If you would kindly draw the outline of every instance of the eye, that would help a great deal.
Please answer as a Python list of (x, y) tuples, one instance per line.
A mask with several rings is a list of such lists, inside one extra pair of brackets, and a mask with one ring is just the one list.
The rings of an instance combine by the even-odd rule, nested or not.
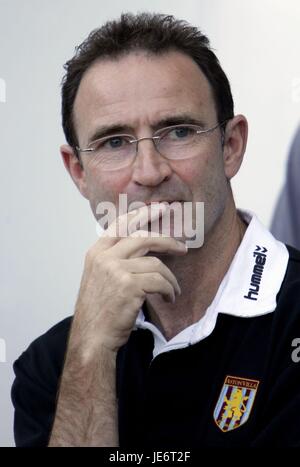
[(127, 138), (123, 136), (114, 136), (110, 138), (103, 142), (103, 147), (107, 148), (108, 149), (117, 149), (121, 148), (128, 143), (128, 138)]
[(126, 135), (117, 135), (115, 136), (109, 137), (101, 139), (97, 141), (93, 144), (93, 148), (97, 151), (120, 149), (122, 149), (128, 146), (130, 139), (130, 137)]
[(192, 128), (187, 126), (181, 126), (169, 130), (166, 135), (168, 138), (173, 140), (186, 139), (193, 137), (195, 134), (195, 129)]

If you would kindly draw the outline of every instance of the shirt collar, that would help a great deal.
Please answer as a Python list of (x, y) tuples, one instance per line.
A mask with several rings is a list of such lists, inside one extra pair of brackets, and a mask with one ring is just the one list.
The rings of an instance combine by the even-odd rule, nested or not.
[(145, 320), (145, 316), (141, 307), (135, 324), (135, 328), (149, 329), (154, 334), (154, 357), (160, 353), (177, 348), (181, 348), (195, 343), (209, 336), (214, 330), (219, 312), (243, 318), (250, 318), (273, 312), (276, 307), (276, 298), (285, 275), (289, 256), (286, 246), (282, 243), (276, 240), (251, 211), (238, 211), (248, 225), (246, 232), (229, 268), (220, 285), (212, 302), (201, 319), (185, 329), (168, 341), (155, 325)]

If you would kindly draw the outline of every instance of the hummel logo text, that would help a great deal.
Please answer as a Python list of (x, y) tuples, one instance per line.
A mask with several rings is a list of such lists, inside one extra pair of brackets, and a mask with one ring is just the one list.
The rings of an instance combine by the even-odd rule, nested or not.
[(252, 255), (255, 257), (255, 262), (253, 270), (253, 273), (251, 277), (250, 287), (247, 295), (244, 295), (244, 298), (256, 301), (258, 295), (263, 272), (266, 261), (266, 254), (265, 254), (268, 250), (264, 247), (260, 247), (256, 244), (256, 248)]

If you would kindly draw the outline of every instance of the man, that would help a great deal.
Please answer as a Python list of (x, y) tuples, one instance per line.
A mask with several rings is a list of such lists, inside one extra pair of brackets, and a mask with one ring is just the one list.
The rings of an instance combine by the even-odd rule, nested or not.
[[(96, 219), (100, 202), (110, 202), (118, 207), (120, 194), (126, 194), (130, 202), (143, 202), (148, 206), (126, 212), (109, 223), (105, 232), (88, 251), (73, 319), (67, 319), (36, 340), (15, 364), (16, 378), (12, 392), (15, 409), (15, 436), (17, 446), (80, 446), (169, 447), (299, 445), (300, 386), (299, 371), (292, 345), (299, 329), (298, 289), (300, 255), (274, 239), (253, 214), (236, 210), (229, 180), (239, 171), (246, 145), (248, 123), (243, 115), (234, 116), (230, 85), (206, 38), (195, 28), (170, 16), (143, 14), (135, 16), (127, 14), (93, 32), (77, 50), (75, 57), (67, 63), (62, 92), (63, 126), (68, 144), (60, 148), (64, 163), (79, 190), (89, 201)], [(163, 215), (172, 201), (195, 204), (205, 202), (204, 245), (186, 249), (187, 238), (170, 235), (142, 236), (149, 231), (149, 205), (165, 202)], [(115, 228), (140, 216), (142, 229), (134, 229), (125, 237), (110, 234)], [(151, 219), (161, 215), (150, 211)]]

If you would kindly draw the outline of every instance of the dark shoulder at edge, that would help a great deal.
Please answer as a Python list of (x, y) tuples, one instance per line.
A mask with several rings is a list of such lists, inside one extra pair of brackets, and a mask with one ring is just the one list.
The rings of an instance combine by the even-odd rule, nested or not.
[(56, 324), (43, 334), (33, 341), (32, 345), (35, 344), (41, 343), (43, 341), (47, 341), (51, 342), (52, 341), (56, 342), (67, 343), (68, 337), (70, 330), (73, 316), (69, 316), (71, 317), (68, 317)]
[[(300, 297), (300, 251), (289, 245), (286, 245), (289, 255), (289, 259), (287, 267), (283, 281), (280, 289), (277, 296), (277, 300), (291, 300), (295, 303), (295, 297)], [(295, 308), (299, 315), (298, 306), (298, 299)]]
[(289, 245), (286, 245), (287, 248), (289, 253), (289, 259), (294, 262), (299, 263), (300, 263), (300, 250), (297, 249)]
[(16, 363), (19, 361), (31, 363), (42, 363), (51, 360), (60, 367), (62, 365), (67, 345), (70, 330), (73, 317), (68, 317), (63, 320), (52, 327), (33, 341), (25, 351), (21, 355)]

